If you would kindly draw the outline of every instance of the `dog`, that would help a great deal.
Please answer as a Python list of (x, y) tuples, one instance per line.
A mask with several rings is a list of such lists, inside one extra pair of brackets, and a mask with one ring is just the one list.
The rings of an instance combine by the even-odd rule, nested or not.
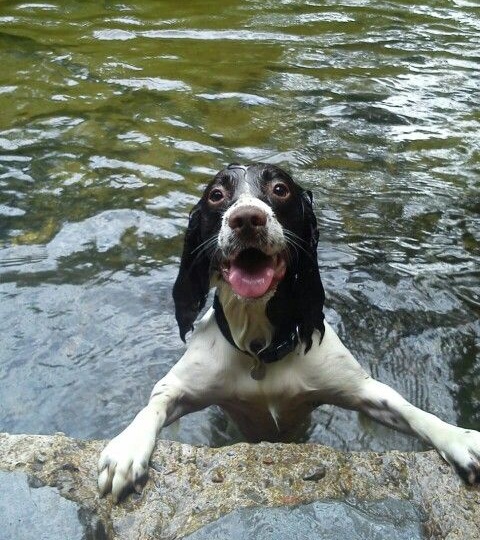
[(139, 412), (130, 425), (107, 445), (100, 456), (98, 484), (101, 495), (111, 492), (115, 502), (132, 490), (141, 491), (147, 476), (148, 464), (160, 429), (186, 414), (216, 404), (230, 416), (248, 441), (292, 441), (299, 436), (299, 430), (314, 409), (322, 404), (334, 404), (344, 408), (360, 411), (387, 426), (416, 436), (437, 450), (467, 484), (480, 484), (480, 433), (451, 425), (409, 403), (390, 387), (375, 380), (361, 367), (324, 318), (323, 307), (325, 298), (317, 260), (318, 228), (312, 205), (312, 194), (301, 187), (281, 168), (270, 164), (255, 163), (247, 165), (231, 164), (215, 176), (190, 214), (179, 271), (173, 290), (176, 317), (183, 342), (205, 304), (210, 288), (216, 288), (213, 304), (193, 330), (186, 353), (154, 387), (148, 405)]

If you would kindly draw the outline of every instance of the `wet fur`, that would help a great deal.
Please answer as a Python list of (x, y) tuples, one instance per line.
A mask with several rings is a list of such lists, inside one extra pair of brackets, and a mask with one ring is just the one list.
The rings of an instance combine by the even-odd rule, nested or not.
[[(312, 333), (316, 329), (323, 335), (323, 307), (325, 296), (317, 261), (318, 230), (316, 217), (313, 211), (311, 193), (303, 189), (283, 170), (272, 165), (254, 164), (247, 169), (251, 179), (245, 180), (235, 167), (231, 166), (217, 174), (205, 190), (204, 194), (191, 213), (178, 275), (173, 291), (180, 334), (184, 341), (187, 332), (193, 329), (193, 323), (204, 306), (212, 278), (218, 274), (217, 244), (204, 244), (219, 235), (224, 213), (246, 194), (245, 183), (250, 184), (248, 195), (273, 207), (276, 217), (286, 231), (289, 244), (289, 262), (287, 274), (266, 306), (266, 315), (277, 333), (281, 333), (293, 324), (298, 327), (298, 335), (308, 351), (312, 344)], [(262, 182), (268, 182), (273, 179), (285, 181), (290, 186), (292, 195), (287, 204), (272, 203), (262, 188)], [(224, 186), (231, 194), (228, 208), (210, 209), (208, 203), (208, 196), (214, 186)]]
[[(129, 426), (106, 446), (99, 459), (99, 489), (102, 495), (111, 491), (115, 501), (132, 489), (140, 490), (148, 472), (148, 463), (160, 429), (188, 413), (216, 404), (228, 412), (249, 441), (272, 440), (292, 440), (312, 410), (320, 404), (327, 403), (359, 411), (392, 428), (413, 434), (436, 449), (466, 483), (480, 484), (480, 433), (450, 425), (410, 404), (393, 389), (371, 378), (358, 363), (323, 317), (324, 294), (316, 256), (318, 233), (310, 194), (295, 183), (287, 173), (271, 165), (253, 164), (245, 167), (234, 166), (221, 171), (207, 187), (201, 199), (191, 212), (178, 277), (174, 287), (175, 311), (182, 339), (191, 330), (198, 315), (205, 305), (210, 286), (217, 286), (226, 317), (237, 347), (230, 344), (219, 329), (212, 308), (198, 322), (183, 356), (153, 389), (148, 405), (140, 411)], [(248, 301), (237, 297), (222, 280), (220, 269), (223, 252), (237, 242), (224, 217), (231, 207), (246, 201), (261, 208), (270, 207), (271, 226), (262, 230), (263, 240), (252, 238), (251, 242), (270, 241), (280, 247), (283, 235), (288, 247), (288, 268), (284, 279), (263, 299)], [(263, 379), (254, 380), (251, 375), (252, 366), (257, 362), (249, 353), (249, 341), (259, 338), (267, 341), (279, 337), (294, 324), (300, 340), (296, 348), (280, 360), (266, 365)], [(284, 205), (269, 196), (268, 187), (277, 179), (288, 184), (292, 195)], [(219, 186), (228, 195), (223, 205), (209, 203), (209, 192)], [(282, 236), (278, 233), (274, 220), (282, 227)], [(219, 248), (219, 238), (225, 238), (223, 249)]]

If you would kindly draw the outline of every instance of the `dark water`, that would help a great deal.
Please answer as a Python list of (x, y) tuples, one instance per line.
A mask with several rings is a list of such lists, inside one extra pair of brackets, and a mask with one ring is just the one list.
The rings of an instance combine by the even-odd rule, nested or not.
[[(314, 192), (321, 237), (318, 256), (327, 293), (327, 316), (362, 364), (417, 405), (449, 421), (480, 427), (479, 289), (480, 55), (480, 3), (467, 1), (375, 2), (366, 0), (320, 1), (104, 1), (21, 2), (4, 0), (0, 5), (0, 312), (2, 325), (0, 359), (0, 431), (50, 433), (60, 430), (74, 437), (111, 437), (124, 427), (147, 400), (154, 382), (178, 359), (183, 349), (172, 314), (171, 286), (175, 278), (188, 211), (213, 173), (231, 161), (265, 160), (287, 167), (297, 180)], [(345, 449), (419, 449), (418, 443), (342, 410), (327, 407), (316, 412), (309, 439)], [(234, 440), (220, 414), (213, 409), (190, 416), (164, 431), (164, 436), (191, 443), (220, 444)]]

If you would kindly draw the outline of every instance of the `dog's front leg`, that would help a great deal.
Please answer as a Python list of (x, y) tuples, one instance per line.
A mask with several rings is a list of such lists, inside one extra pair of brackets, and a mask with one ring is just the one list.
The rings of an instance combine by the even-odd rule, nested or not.
[(448, 424), (437, 417), (413, 406), (392, 388), (373, 379), (367, 377), (358, 388), (358, 393), (355, 407), (381, 423), (398, 430), (413, 434), (435, 448), (446, 461), (452, 466), (465, 482), (472, 484), (480, 484), (480, 432), (465, 429)]
[(480, 433), (474, 430), (468, 430), (448, 424), (437, 417), (418, 408), (411, 404), (392, 388), (371, 378), (362, 368), (336, 335), (330, 326), (326, 323), (324, 339), (317, 350), (313, 349), (306, 355), (303, 367), (304, 386), (309, 389), (316, 388), (312, 396), (321, 403), (331, 403), (349, 409), (358, 410), (387, 426), (416, 436), (436, 449), (439, 453), (467, 483), (480, 484)]
[(141, 410), (127, 428), (109, 442), (101, 454), (98, 465), (99, 471), (98, 483), (100, 494), (103, 495), (111, 491), (115, 503), (125, 494), (133, 489), (137, 491), (141, 490), (142, 485), (147, 476), (148, 464), (155, 445), (156, 437), (163, 426), (167, 425), (189, 411), (188, 406), (183, 399), (182, 382), (171, 372), (156, 384), (152, 392), (148, 405)]

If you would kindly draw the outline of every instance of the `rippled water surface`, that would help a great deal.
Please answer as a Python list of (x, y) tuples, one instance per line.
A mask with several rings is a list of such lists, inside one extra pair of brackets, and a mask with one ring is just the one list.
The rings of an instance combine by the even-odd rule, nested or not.
[[(4, 0), (0, 5), (0, 310), (2, 325), (0, 359), (0, 431), (51, 433), (59, 430), (76, 437), (111, 437), (126, 425), (147, 399), (153, 384), (178, 359), (183, 349), (172, 313), (171, 287), (175, 278), (188, 211), (213, 173), (231, 161), (265, 160), (286, 167), (300, 183), (314, 192), (320, 227), (319, 259), (327, 295), (327, 316), (361, 363), (416, 404), (448, 420), (472, 427), (480, 426), (479, 291), (480, 53), (480, 4), (471, 1), (375, 2), (366, 0), (312, 1), (102, 1), (22, 2)], [(328, 407), (315, 411), (309, 438), (345, 449), (420, 448), (414, 440), (371, 423), (354, 413)], [(165, 431), (164, 436), (191, 443), (224, 444), (236, 439), (216, 409), (190, 415)]]

